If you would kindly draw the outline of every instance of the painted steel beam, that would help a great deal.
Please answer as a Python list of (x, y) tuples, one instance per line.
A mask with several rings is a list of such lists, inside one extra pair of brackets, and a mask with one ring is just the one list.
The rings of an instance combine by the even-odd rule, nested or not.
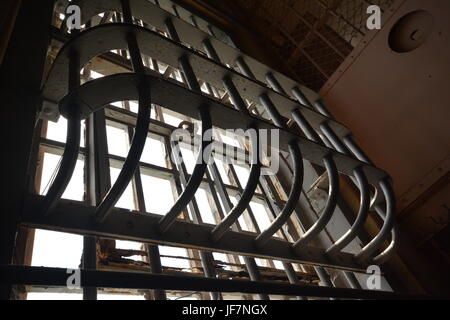
[(216, 243), (212, 242), (210, 235), (214, 225), (204, 224), (198, 225), (180, 220), (176, 220), (170, 229), (163, 234), (159, 231), (158, 224), (161, 215), (155, 214), (145, 214), (123, 209), (114, 208), (107, 219), (101, 224), (96, 223), (93, 217), (96, 208), (75, 201), (61, 200), (55, 208), (54, 214), (50, 216), (42, 216), (37, 209), (43, 200), (43, 196), (31, 195), (25, 199), (25, 206), (21, 221), (23, 225), (35, 228), (49, 229), (57, 231), (114, 238), (149, 243), (153, 243), (178, 246), (201, 250), (205, 250), (278, 260), (289, 262), (322, 266), (356, 271), (365, 272), (365, 266), (355, 262), (351, 253), (340, 253), (330, 258), (325, 255), (324, 249), (310, 246), (305, 246), (300, 252), (294, 252), (291, 247), (292, 243), (284, 240), (270, 239), (263, 248), (257, 249), (254, 244), (257, 234), (248, 232), (238, 232), (230, 231), (226, 233), (220, 241)]

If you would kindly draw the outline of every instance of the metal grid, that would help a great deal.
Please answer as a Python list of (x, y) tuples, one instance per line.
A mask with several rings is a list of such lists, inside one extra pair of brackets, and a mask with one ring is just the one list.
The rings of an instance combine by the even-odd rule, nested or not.
[[(68, 40), (57, 56), (43, 90), (46, 107), (41, 115), (53, 119), (61, 112), (69, 121), (68, 136), (60, 168), (46, 197), (31, 195), (27, 198), (22, 224), (85, 234), (84, 285), (86, 298), (95, 298), (95, 287), (135, 288), (139, 279), (141, 289), (158, 289), (160, 299), (164, 296), (162, 289), (172, 288), (188, 290), (194, 288), (209, 291), (218, 280), (208, 279), (172, 278), (161, 275), (160, 263), (153, 266), (154, 275), (120, 274), (95, 271), (95, 254), (93, 236), (133, 239), (148, 243), (168, 243), (202, 250), (201, 259), (206, 278), (214, 278), (209, 251), (242, 254), (252, 283), (223, 280), (219, 285), (224, 290), (256, 293), (264, 300), (271, 294), (355, 297), (396, 297), (386, 292), (317, 288), (313, 289), (298, 285), (298, 280), (289, 262), (312, 264), (323, 284), (333, 286), (322, 266), (362, 271), (368, 263), (384, 263), (394, 251), (395, 233), (393, 227), (394, 201), (386, 173), (373, 166), (354, 142), (346, 128), (332, 120), (321, 102), (311, 104), (298, 85), (246, 56), (179, 20), (175, 16), (169, 17), (148, 1), (99, 1), (78, 1), (84, 15), (82, 19), (84, 24), (94, 16), (105, 11), (122, 12), (125, 23), (93, 26), (87, 22), (85, 30)], [(215, 175), (215, 183), (221, 177), (214, 168), (200, 160), (190, 178), (181, 166), (178, 170), (183, 190), (172, 209), (164, 216), (128, 212), (112, 208), (136, 172), (148, 128), (152, 127), (149, 101), (200, 120), (203, 132), (212, 125), (224, 128), (255, 126), (259, 128), (279, 129), (281, 133), (281, 150), (288, 151), (294, 162), (294, 181), (284, 208), (273, 208), (276, 216), (269, 228), (255, 235), (230, 228), (247, 207), (260, 181), (261, 162), (252, 165), (249, 179), (237, 204), (232, 207), (227, 200), (227, 187), (219, 182), (217, 191), (224, 201), (226, 214), (216, 226), (208, 226), (201, 223), (193, 198), (205, 174)], [(303, 169), (301, 165), (302, 158), (326, 167), (331, 185), (326, 208), (315, 224), (297, 239), (276, 240), (271, 237), (289, 220), (298, 201)], [(110, 188), (104, 163), (109, 158), (102, 147), (100, 127), (94, 123), (105, 121), (103, 107), (111, 102), (124, 99), (139, 100), (139, 109), (130, 150), (116, 183)], [(329, 222), (335, 208), (338, 189), (338, 170), (355, 178), (362, 194), (360, 213), (350, 230), (330, 248), (318, 248), (308, 245)], [(88, 117), (92, 135), (91, 147), (97, 145), (91, 158), (91, 207), (59, 200), (70, 179), (79, 151), (80, 120)], [(109, 76), (80, 85), (79, 69), (91, 58), (113, 48), (127, 48), (131, 59), (121, 64), (135, 72)], [(357, 235), (368, 213), (369, 199), (368, 181), (379, 190), (371, 200), (371, 204), (385, 220), (382, 231), (356, 256), (341, 251)], [(17, 267), (1, 267), (11, 283), (60, 285), (60, 270)], [(263, 282), (253, 257), (282, 259), (290, 285)], [(152, 71), (142, 59), (143, 54), (181, 69), (185, 85), (171, 81)], [(235, 109), (201, 92), (198, 78), (204, 79), (209, 88), (224, 87)], [(259, 102), (274, 123), (266, 122), (251, 114), (243, 98)], [(288, 128), (285, 118), (293, 118), (308, 139), (301, 137)], [(176, 219), (189, 204), (194, 215), (193, 223)], [(380, 255), (375, 254), (391, 231), (393, 235), (391, 243)], [(169, 39), (148, 28), (147, 22), (160, 30), (166, 29)], [(224, 61), (236, 63), (242, 74), (223, 66)], [(150, 250), (150, 261), (159, 261), (158, 251)], [(212, 299), (220, 299), (220, 293), (212, 292)], [(291, 88), (295, 101), (286, 94)], [(179, 44), (190, 43), (196, 50)], [(111, 93), (110, 87), (121, 89)], [(202, 151), (209, 145), (203, 142)], [(59, 103), (59, 110), (52, 104)], [(351, 272), (344, 273), (351, 278)]]

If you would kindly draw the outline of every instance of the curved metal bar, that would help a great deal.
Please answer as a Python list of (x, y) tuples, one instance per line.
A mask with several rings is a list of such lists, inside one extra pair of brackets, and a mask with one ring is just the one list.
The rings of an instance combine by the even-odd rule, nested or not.
[(60, 167), (56, 176), (46, 195), (42, 208), (43, 215), (50, 215), (69, 183), (74, 171), (78, 157), (80, 140), (80, 132), (81, 128), (80, 115), (76, 105), (72, 105), (72, 110), (73, 114), (68, 118), (67, 139), (65, 149), (60, 162)]
[(325, 252), (331, 256), (332, 256), (338, 253), (346, 246), (357, 236), (359, 232), (363, 227), (369, 213), (370, 198), (370, 194), (369, 185), (367, 179), (360, 166), (354, 170), (354, 174), (358, 183), (358, 186), (360, 190), (360, 204), (358, 213), (356, 219), (350, 229), (339, 239), (331, 246)]
[[(79, 151), (81, 124), (81, 112), (79, 106), (79, 102), (76, 96), (70, 98), (67, 107), (67, 116), (68, 122), (66, 144), (64, 152), (62, 156), (58, 172), (53, 182), (46, 195), (42, 208), (42, 212), (44, 216), (49, 215), (52, 211), (61, 197), (68, 185), (75, 169)], [(74, 50), (69, 52), (68, 79), (68, 88), (71, 93), (80, 85), (80, 57), (78, 52)]]
[(261, 165), (259, 157), (259, 138), (257, 132), (256, 139), (250, 139), (252, 142), (252, 149), (256, 157), (256, 161), (252, 165), (250, 171), (249, 177), (246, 185), (240, 198), (238, 202), (221, 222), (217, 225), (214, 228), (211, 232), (211, 239), (216, 242), (220, 240), (223, 236), (229, 229), (233, 223), (235, 223), (246, 208), (249, 204), (255, 192), (261, 173)]
[[(385, 240), (391, 230), (392, 237), (390, 245), (381, 254), (373, 259), (381, 263), (387, 261), (390, 256), (394, 253), (397, 243), (397, 230), (394, 219), (395, 203), (395, 197), (390, 185), (385, 179), (379, 183), (386, 200), (386, 215), (384, 215), (383, 210), (377, 206), (375, 207), (377, 212), (384, 221), (382, 228), (375, 238), (364, 247), (361, 252), (355, 255), (356, 260), (361, 263), (366, 262), (373, 253)], [(345, 136), (342, 143), (340, 140), (328, 125), (326, 122), (320, 125), (321, 129), (337, 150), (345, 154), (349, 154), (349, 150), (353, 153), (356, 158), (371, 165), (373, 164), (350, 136)], [(323, 115), (331, 116), (324, 106), (323, 102), (319, 100), (316, 102), (315, 106)]]
[(261, 247), (265, 245), (268, 241), (284, 224), (287, 221), (294, 210), (300, 198), (302, 188), (304, 171), (303, 173), (303, 162), (300, 149), (295, 141), (289, 145), (289, 151), (293, 158), (292, 160), (294, 164), (293, 173), (293, 183), (289, 194), (288, 199), (284, 207), (269, 227), (257, 236), (255, 240), (255, 244), (257, 247)]
[(352, 138), (349, 134), (343, 138), (343, 142), (348, 149), (361, 161), (362, 161), (370, 165), (373, 165), (373, 163), (363, 151), (359, 146)]
[(312, 127), (302, 114), (300, 110), (296, 108), (292, 112), (292, 116), (294, 120), (300, 128), (304, 133), (307, 138), (317, 143), (322, 144), (320, 137), (317, 133)]
[[(394, 228), (395, 205), (395, 199), (393, 191), (391, 186), (387, 179), (383, 179), (379, 184), (382, 190), (386, 200), (386, 214), (384, 222), (382, 227), (379, 233), (357, 254), (355, 256), (356, 261), (360, 263), (365, 263), (369, 258), (382, 244), (386, 239), (390, 232)], [(394, 233), (394, 237), (389, 248), (394, 248), (396, 238)], [(386, 256), (384, 253), (378, 260)], [(388, 253), (394, 249), (389, 249)]]
[(266, 80), (268, 84), (272, 87), (272, 89), (279, 93), (284, 95), (287, 96), (287, 94), (286, 92), (279, 82), (275, 77), (272, 72), (270, 72), (266, 74)]
[(185, 188), (170, 210), (159, 220), (158, 227), (161, 233), (166, 232), (175, 221), (182, 211), (194, 197), (196, 192), (199, 187), (207, 168), (207, 164), (210, 154), (208, 147), (213, 141), (210, 139), (204, 139), (207, 132), (211, 132), (212, 124), (208, 108), (207, 106), (201, 106), (199, 109), (200, 116), (202, 124), (202, 137), (203, 137), (196, 164), (192, 174), (187, 183)]
[(323, 122), (320, 126), (321, 131), (323, 132), (326, 137), (331, 143), (334, 148), (335, 149), (340, 152), (344, 154), (349, 155), (350, 153), (347, 148), (331, 128), (327, 122)]
[(329, 184), (329, 189), (327, 202), (323, 211), (321, 215), (311, 228), (307, 231), (292, 245), (293, 249), (297, 252), (301, 249), (323, 230), (330, 220), (336, 206), (337, 202), (339, 187), (339, 177), (337, 169), (335, 163), (332, 158), (332, 155), (327, 155), (323, 160), (328, 174)]
[(291, 91), (295, 98), (302, 104), (310, 108), (314, 108), (313, 107), (309, 100), (299, 87), (293, 87)]
[(388, 247), (381, 253), (372, 259), (372, 263), (379, 265), (381, 265), (387, 262), (392, 256), (395, 252), (398, 245), (398, 228), (396, 224), (394, 223), (393, 229), (391, 231), (391, 241)]
[(97, 223), (101, 223), (105, 220), (109, 213), (111, 208), (116, 204), (125, 190), (131, 180), (138, 165), (142, 154), (148, 133), (150, 122), (150, 115), (151, 111), (150, 100), (151, 99), (150, 90), (144, 81), (139, 86), (139, 106), (135, 132), (132, 141), (127, 157), (116, 181), (110, 190), (97, 208), (95, 214), (95, 220)]

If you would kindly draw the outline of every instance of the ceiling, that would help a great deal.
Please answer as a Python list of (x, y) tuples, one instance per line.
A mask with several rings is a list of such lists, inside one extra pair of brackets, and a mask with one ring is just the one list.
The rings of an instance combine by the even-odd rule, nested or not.
[[(211, 0), (206, 2), (219, 8), (222, 12), (227, 10), (229, 15), (247, 27), (252, 29), (256, 35), (269, 41), (268, 45), (273, 54), (277, 55), (282, 64), (279, 68), (317, 92), (336, 70), (353, 49), (367, 33), (366, 24), (367, 16), (366, 11), (369, 1), (363, 0), (282, 0), (273, 1), (269, 0), (229, 0), (225, 2)], [(370, 3), (380, 5), (381, 9), (385, 10), (392, 4), (394, 0), (377, 0)]]

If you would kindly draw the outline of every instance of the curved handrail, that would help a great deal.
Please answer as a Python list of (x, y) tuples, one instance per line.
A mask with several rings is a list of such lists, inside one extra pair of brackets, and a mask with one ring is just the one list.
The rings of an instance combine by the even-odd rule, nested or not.
[(131, 180), (138, 166), (144, 147), (147, 137), (150, 123), (151, 105), (151, 98), (150, 89), (144, 80), (139, 86), (139, 106), (135, 132), (132, 141), (127, 157), (117, 179), (114, 184), (98, 206), (93, 217), (97, 223), (102, 223), (107, 217), (111, 209), (118, 201)]
[(79, 151), (80, 137), (81, 123), (80, 114), (75, 106), (72, 104), (73, 114), (68, 119), (67, 136), (65, 149), (61, 159), (60, 166), (57, 174), (44, 199), (42, 207), (42, 212), (44, 215), (48, 215), (52, 213), (52, 211), (63, 194), (73, 174), (77, 160)]
[(292, 156), (292, 160), (294, 164), (293, 173), (293, 183), (286, 203), (284, 207), (271, 224), (268, 228), (258, 235), (255, 240), (255, 244), (257, 247), (261, 247), (265, 245), (268, 241), (284, 224), (287, 221), (294, 210), (300, 198), (302, 188), (303, 180), (303, 161), (298, 143), (294, 142), (289, 145), (289, 151)]
[(240, 198), (238, 202), (219, 224), (215, 226), (211, 233), (211, 239), (215, 242), (219, 241), (225, 234), (228, 231), (232, 224), (236, 222), (241, 214), (242, 214), (249, 204), (254, 194), (258, 184), (259, 178), (261, 174), (261, 165), (259, 155), (259, 136), (256, 132), (256, 139), (250, 139), (251, 141), (253, 153), (256, 159), (256, 160), (251, 166), (250, 172), (247, 183)]
[(335, 163), (332, 158), (332, 155), (328, 155), (323, 159), (327, 172), (329, 181), (329, 185), (328, 198), (325, 206), (322, 213), (316, 222), (292, 245), (293, 249), (297, 252), (303, 248), (307, 244), (326, 227), (332, 216), (334, 211), (337, 204), (339, 188), (339, 177), (337, 169)]
[[(78, 157), (80, 142), (81, 120), (81, 111), (79, 102), (75, 95), (68, 100), (67, 109), (67, 117), (68, 121), (66, 143), (65, 149), (60, 162), (60, 166), (54, 180), (45, 197), (42, 207), (42, 212), (44, 216), (50, 214), (63, 194), (69, 183), (74, 171)], [(67, 78), (69, 90), (72, 92), (78, 88), (80, 84), (80, 59), (79, 52), (75, 50), (71, 50), (68, 54), (69, 63), (68, 68), (68, 76)]]
[(158, 226), (159, 230), (163, 233), (167, 231), (182, 211), (192, 199), (195, 195), (195, 193), (199, 187), (205, 173), (210, 154), (207, 149), (212, 142), (212, 139), (205, 139), (206, 134), (211, 133), (212, 123), (207, 105), (199, 108), (200, 117), (202, 124), (202, 141), (198, 156), (197, 157), (197, 162), (194, 168), (193, 172), (188, 181), (185, 188), (170, 210), (159, 220)]
[(360, 201), (359, 210), (356, 218), (353, 224), (348, 231), (331, 246), (326, 250), (326, 253), (331, 256), (335, 255), (339, 252), (353, 240), (358, 234), (358, 233), (363, 227), (369, 213), (370, 198), (370, 194), (369, 185), (367, 179), (360, 166), (354, 170), (354, 174), (358, 183), (358, 186), (360, 190)]
[[(355, 256), (356, 261), (362, 263), (366, 262), (369, 258), (382, 244), (386, 239), (393, 228), (395, 224), (395, 199), (393, 191), (391, 185), (386, 179), (379, 182), (379, 184), (385, 197), (386, 203), (386, 214), (382, 228), (376, 236), (357, 254)], [(394, 236), (388, 249), (387, 255), (395, 248), (396, 242), (396, 235), (394, 231)], [(384, 260), (385, 255), (386, 257), (386, 252), (380, 256), (382, 257), (377, 256), (376, 259), (380, 259)]]

